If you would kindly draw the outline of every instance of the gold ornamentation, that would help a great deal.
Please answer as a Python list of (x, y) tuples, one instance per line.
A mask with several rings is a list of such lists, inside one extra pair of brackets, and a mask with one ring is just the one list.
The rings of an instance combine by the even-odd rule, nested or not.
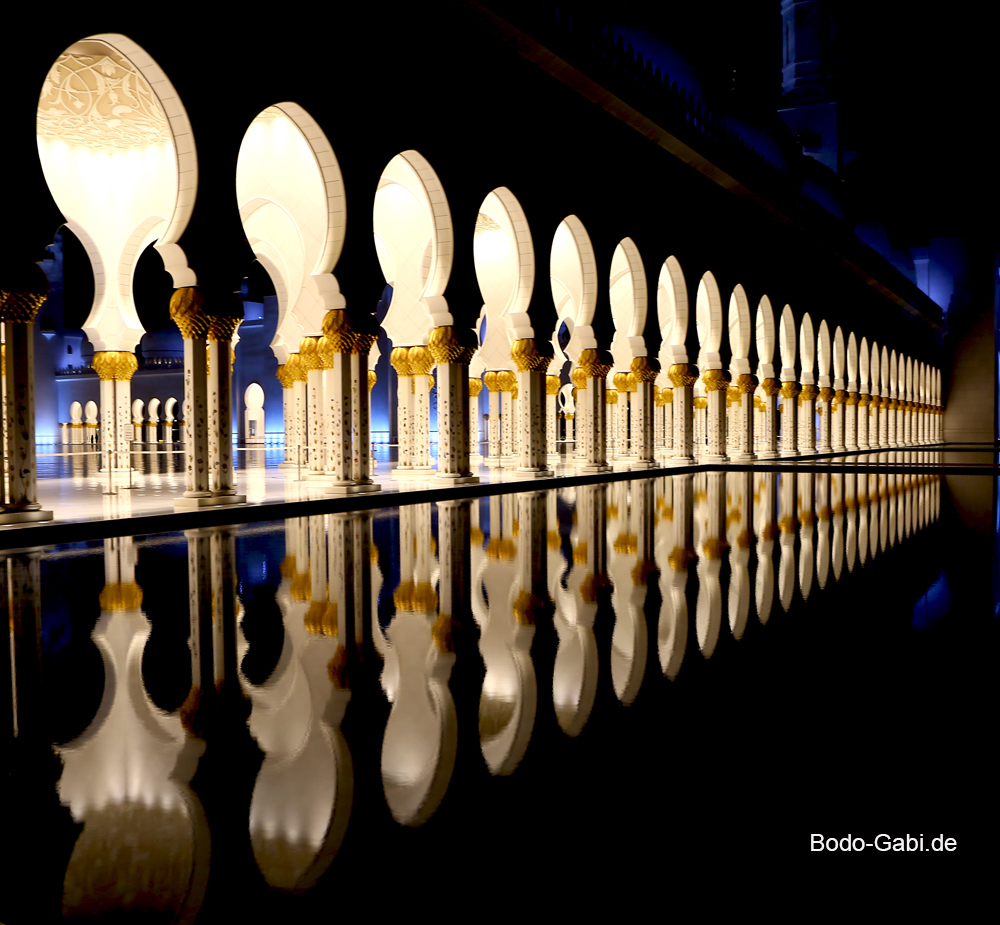
[(612, 369), (612, 363), (608, 362), (609, 356), (606, 352), (590, 348), (581, 351), (579, 359), (580, 366), (588, 378), (605, 379)]
[(408, 356), (408, 348), (404, 347), (395, 347), (390, 354), (390, 364), (399, 377), (412, 376), (412, 372)]
[(501, 393), (505, 392), (512, 393), (517, 385), (515, 374), (509, 370), (502, 370), (497, 373), (497, 388)]
[(308, 377), (308, 371), (302, 362), (299, 353), (294, 353), (289, 355), (285, 365), (286, 372), (291, 378), (293, 382), (306, 382)]
[(631, 372), (629, 372), (626, 378), (627, 391), (630, 393), (634, 393), (637, 391), (638, 381), (635, 375)]
[(846, 390), (837, 390), (834, 392), (832, 408), (835, 408), (847, 402), (848, 394)]
[(523, 338), (514, 342), (511, 348), (511, 357), (519, 371), (537, 371), (546, 372), (553, 358), (545, 356), (539, 351), (538, 346), (533, 338)]
[(606, 405), (617, 405), (618, 401), (618, 397), (619, 393), (613, 390), (607, 390), (606, 393)]
[(559, 393), (561, 386), (561, 382), (559, 377), (554, 375), (546, 375), (546, 395), (556, 395)]
[(782, 389), (782, 384), (779, 379), (767, 378), (761, 381), (760, 386), (765, 396), (770, 397), (778, 395)]
[(619, 371), (614, 374), (613, 379), (613, 383), (616, 390), (620, 392), (626, 392), (628, 389), (628, 372)]
[(276, 372), (276, 377), (282, 385), (283, 389), (289, 389), (293, 387), (295, 381), (291, 374), (286, 369), (286, 364), (280, 364)]
[(0, 289), (0, 320), (10, 322), (17, 322), (29, 324), (33, 324), (41, 306), (47, 298), (47, 292), (16, 292)]
[(630, 371), (638, 381), (647, 382), (654, 382), (660, 372), (660, 365), (658, 360), (645, 357), (635, 357), (631, 362)]
[(846, 406), (857, 406), (859, 403), (859, 393), (851, 391), (847, 393)]
[(334, 365), (334, 357), (336, 353), (343, 353), (347, 351), (335, 351), (330, 337), (324, 335), (318, 338), (316, 351), (320, 361), (322, 369), (327, 370), (333, 369)]
[(800, 388), (797, 382), (793, 381), (785, 381), (781, 383), (780, 394), (783, 399), (794, 399), (799, 395)]
[(535, 626), (538, 617), (543, 615), (546, 608), (545, 602), (536, 595), (527, 590), (521, 590), (513, 605), (513, 614), (517, 623), (522, 625)]
[(101, 610), (108, 612), (121, 612), (141, 609), (143, 594), (141, 587), (134, 581), (128, 582), (118, 582), (106, 585), (101, 592), (99, 599)]
[(483, 389), (483, 380), (478, 378), (469, 378), (468, 387), (470, 397), (478, 397)]
[(825, 387), (819, 390), (819, 400), (829, 405), (835, 394), (833, 388)]
[(312, 601), (304, 617), (304, 624), (307, 631), (310, 635), (331, 636), (338, 636), (339, 627), (338, 606), (336, 602), (322, 601)]
[(668, 563), (674, 572), (679, 572), (686, 571), (688, 564), (695, 555), (692, 551), (679, 546), (675, 546), (668, 556)]
[(243, 319), (241, 311), (241, 316), (212, 314), (208, 315), (208, 323), (207, 340), (215, 342), (227, 342), (231, 341)]
[(720, 537), (709, 537), (704, 542), (702, 546), (702, 552), (705, 557), (711, 560), (716, 560), (721, 559), (722, 555), (730, 546), (725, 539)]
[(377, 372), (373, 369), (368, 369), (367, 372), (367, 388), (370, 393), (377, 382)]
[(517, 550), (516, 544), (510, 538), (491, 538), (488, 543), (486, 549), (487, 557), (492, 559), (511, 560), (515, 558)]
[(740, 374), (737, 378), (737, 387), (742, 394), (753, 394), (758, 386), (758, 381), (753, 375), (747, 374)]
[(699, 410), (708, 408), (707, 398), (703, 396), (697, 396), (693, 398), (693, 407)]
[(698, 378), (698, 372), (697, 368), (689, 364), (673, 364), (668, 371), (668, 377), (674, 388), (683, 387), (692, 387)]
[(430, 376), (434, 365), (434, 359), (430, 350), (426, 346), (419, 345), (408, 348), (408, 356), (409, 364), (413, 375), (421, 375)]
[(307, 336), (302, 339), (299, 349), (300, 362), (305, 370), (318, 370), (323, 368), (323, 361), (319, 354), (318, 349), (319, 337), (313, 336)]
[(443, 653), (449, 653), (453, 651), (453, 621), (451, 615), (440, 613), (432, 627), (431, 632), (432, 638), (435, 645), (438, 650)]
[(340, 309), (335, 309), (330, 311), (325, 315), (322, 326), (323, 338), (321, 342), (330, 353), (348, 354), (352, 352), (356, 338), (350, 318), (346, 310)]
[(170, 315), (179, 328), (184, 339), (204, 338), (208, 335), (209, 319), (204, 310), (202, 295), (199, 287), (182, 287), (175, 290), (171, 296), (169, 308)]
[(729, 377), (723, 369), (710, 369), (703, 372), (701, 376), (706, 392), (723, 391), (727, 391), (730, 380)]
[(138, 365), (137, 359), (134, 354), (123, 351), (99, 351), (94, 354), (92, 365), (102, 381), (130, 381), (132, 376), (137, 369)]
[(456, 336), (453, 326), (440, 326), (433, 329), (429, 338), (428, 347), (435, 363), (458, 363), (466, 365), (470, 362), (475, 351), (474, 347), (461, 344)]
[(585, 390), (587, 387), (587, 377), (583, 369), (578, 366), (573, 368), (570, 375), (571, 380), (576, 389), (581, 390)]

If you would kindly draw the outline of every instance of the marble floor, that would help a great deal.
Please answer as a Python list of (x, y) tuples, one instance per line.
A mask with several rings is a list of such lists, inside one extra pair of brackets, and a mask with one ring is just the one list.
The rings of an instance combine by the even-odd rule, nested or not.
[[(59, 447), (41, 448), (38, 455), (39, 499), (44, 509), (54, 511), (54, 524), (72, 524), (145, 517), (174, 517), (174, 500), (184, 492), (183, 453), (161, 450), (134, 452), (132, 471), (106, 472), (96, 452), (64, 451)], [(304, 469), (280, 467), (284, 451), (279, 447), (236, 448), (237, 492), (246, 496), (246, 506), (280, 506), (298, 502), (335, 501), (341, 497), (328, 493), (329, 482), (309, 479)], [(939, 466), (981, 469), (996, 466), (996, 454), (988, 449), (951, 447), (946, 450), (902, 450), (874, 453), (800, 457), (796, 459), (758, 460), (753, 466), (821, 466), (862, 465), (875, 468), (902, 466)], [(393, 477), (395, 447), (378, 446), (373, 480), (382, 488), (376, 495), (349, 496), (373, 504), (385, 504), (374, 499), (390, 496), (398, 500), (413, 493), (430, 494), (459, 490), (437, 479), (432, 469), (427, 479)], [(524, 488), (552, 480), (526, 480), (516, 477), (512, 469), (491, 469), (483, 465), (473, 468), (481, 487), (461, 486), (463, 493), (504, 485), (504, 489)], [(556, 480), (613, 478), (631, 472), (629, 460), (612, 461), (612, 472), (604, 476), (582, 476), (570, 462), (569, 445), (565, 445), (561, 464), (552, 465)], [(25, 525), (0, 526), (0, 534), (25, 529)], [(663, 469), (644, 470), (649, 473), (674, 470), (678, 465), (667, 462)], [(281, 511), (274, 510), (273, 517), (285, 516)], [(210, 509), (235, 511), (232, 507)], [(252, 518), (261, 520), (262, 510)]]

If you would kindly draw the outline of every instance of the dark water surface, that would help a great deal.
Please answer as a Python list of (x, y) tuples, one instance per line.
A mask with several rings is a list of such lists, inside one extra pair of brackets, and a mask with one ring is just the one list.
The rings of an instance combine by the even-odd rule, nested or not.
[[(939, 873), (986, 853), (995, 806), (992, 794), (997, 598), (995, 478), (852, 472), (699, 473), (164, 535), (117, 539), (5, 554), (11, 645), (3, 832), (13, 858), (4, 866), (0, 920), (10, 925), (96, 916), (112, 921), (328, 921), (342, 913), (518, 915), (523, 901), (554, 914), (611, 898), (631, 902), (758, 872), (771, 877), (846, 859), (809, 852), (811, 836), (923, 836), (926, 851), (908, 862)], [(870, 847), (851, 863), (877, 867), (887, 856)], [(936, 835), (957, 839), (954, 853), (930, 852)]]

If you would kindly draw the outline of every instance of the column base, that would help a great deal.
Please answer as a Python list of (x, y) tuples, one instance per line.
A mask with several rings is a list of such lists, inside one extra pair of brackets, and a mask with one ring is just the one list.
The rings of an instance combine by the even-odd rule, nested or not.
[(490, 468), (500, 468), (501, 464), (501, 460), (500, 457), (492, 456), (486, 456), (484, 460), (485, 465)]
[(729, 456), (730, 461), (737, 462), (748, 462), (753, 461), (758, 458), (757, 454), (751, 453), (734, 453)]
[(42, 510), (2, 510), (0, 513), (0, 525), (22, 523), (52, 521), (54, 516), (52, 511)]
[(651, 460), (638, 460), (631, 463), (629, 467), (632, 470), (644, 470), (656, 467), (657, 463)]
[(781, 458), (792, 458), (797, 457), (803, 454), (798, 450), (781, 450), (777, 455)]
[(484, 457), (480, 454), (470, 454), (469, 464), (471, 469), (475, 470), (484, 464)]
[(518, 466), (519, 458), (516, 456), (501, 456), (500, 463), (501, 467), (506, 468), (512, 468)]
[(326, 493), (340, 495), (344, 495), (377, 491), (381, 491), (381, 485), (370, 482), (365, 483), (349, 482), (340, 482), (326, 488)]
[(849, 448), (845, 445), (837, 446), (836, 445), (832, 447), (832, 452), (839, 453), (845, 452)]
[(174, 501), (174, 512), (181, 512), (202, 509), (200, 508), (242, 504), (246, 503), (246, 495), (226, 495), (224, 496), (209, 496), (205, 497), (179, 498)]
[(546, 468), (522, 468), (518, 467), (511, 473), (515, 479), (532, 479), (549, 478), (554, 476), (554, 471)]
[(780, 455), (778, 451), (762, 450), (756, 453), (756, 457), (759, 459), (769, 459), (778, 458)]
[(442, 481), (452, 485), (465, 484), (479, 484), (480, 478), (474, 475), (464, 475), (444, 473), (438, 472), (434, 481)]
[(592, 474), (593, 473), (604, 473), (614, 471), (610, 465), (605, 464), (587, 463), (585, 462), (578, 465), (578, 471), (582, 473)]
[(829, 451), (822, 448), (799, 448), (796, 455), (814, 455), (819, 452), (825, 452)]
[(435, 474), (435, 469), (430, 466), (408, 466), (406, 467), (397, 467), (390, 471), (390, 476), (396, 480), (421, 479), (425, 479), (431, 474)]
[(557, 453), (550, 453), (546, 454), (546, 462), (548, 466), (558, 465), (563, 462), (563, 458), (560, 453), (556, 452)]
[(666, 460), (666, 463), (670, 465), (680, 466), (693, 465), (696, 461), (694, 456), (673, 456)]
[(731, 461), (729, 456), (721, 454), (707, 454), (707, 453), (701, 456), (701, 460), (708, 463), (715, 464), (725, 463)]

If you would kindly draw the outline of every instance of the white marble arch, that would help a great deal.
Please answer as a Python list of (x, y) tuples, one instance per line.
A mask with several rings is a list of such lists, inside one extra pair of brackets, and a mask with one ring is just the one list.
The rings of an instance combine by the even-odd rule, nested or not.
[(758, 358), (757, 375), (760, 380), (776, 378), (773, 362), (776, 340), (776, 335), (773, 309), (768, 297), (763, 294), (757, 308), (755, 323), (755, 344)]
[[(645, 327), (648, 300), (645, 272), (640, 254), (633, 240), (627, 236), (617, 245), (612, 258), (609, 286), (609, 295), (615, 331), (611, 346), (615, 370), (629, 372), (632, 357), (645, 357), (647, 353), (643, 334)], [(609, 375), (609, 382), (614, 374), (613, 370)]]
[(394, 156), (382, 171), (374, 198), (373, 226), (376, 251), (385, 281), (393, 288), (392, 300), (381, 325), (395, 346), (426, 345), (432, 328), (454, 324), (444, 294), (452, 268), (454, 241), (452, 220), (445, 193), (438, 177), (426, 159), (416, 150), (407, 150)]
[(783, 308), (779, 318), (778, 333), (779, 354), (781, 361), (781, 371), (780, 380), (797, 382), (796, 370), (797, 342), (795, 320), (790, 305), (786, 304)]
[(577, 362), (581, 350), (597, 347), (592, 327), (597, 295), (597, 274), (596, 261), (592, 244), (584, 226), (576, 215), (569, 215), (561, 221), (554, 235), (550, 253), (550, 285), (557, 318), (552, 338), (555, 349), (559, 349), (558, 332), (565, 321), (571, 337), (565, 351), (559, 350), (557, 356), (564, 355), (573, 363)]
[(527, 312), (533, 289), (536, 263), (530, 230), (520, 203), (509, 189), (501, 187), (490, 192), (481, 204), (475, 227), (473, 252), (477, 279), (484, 302), (476, 327), (477, 333), (482, 331), (482, 322), (486, 320), (486, 334), (470, 364), (469, 375), (477, 379), (487, 370), (513, 369), (510, 347), (515, 339), (535, 336)]
[(720, 352), (724, 328), (723, 312), (720, 292), (712, 271), (706, 271), (699, 282), (696, 297), (696, 326), (699, 344), (699, 354), (697, 365), (702, 373), (710, 369), (722, 369), (722, 362)]
[(169, 397), (164, 404), (165, 442), (172, 442), (173, 430), (173, 425), (176, 421), (177, 401), (174, 397)]
[(296, 353), (303, 335), (320, 332), (327, 311), (347, 307), (332, 271), (342, 251), (346, 221), (343, 181), (331, 144), (311, 116), (295, 102), (282, 102), (264, 109), (250, 124), (240, 145), (236, 173), (237, 200), (244, 232), (254, 254), (274, 282), (279, 311), (278, 324), (271, 346), (279, 364), (285, 364), (290, 353)]
[(122, 34), (92, 35), (70, 46), (54, 63), (45, 78), (37, 108), (36, 134), (44, 178), (69, 227), (84, 245), (93, 268), (95, 288), (93, 305), (83, 327), (96, 351), (133, 351), (144, 332), (134, 304), (132, 285), (135, 264), (146, 247), (153, 243), (176, 287), (195, 285), (197, 280), (177, 242), (187, 225), (194, 206), (198, 172), (192, 129), (185, 110), (166, 74), (140, 46)]
[[(818, 344), (814, 326), (810, 315), (807, 311), (802, 318), (799, 330), (799, 350), (801, 370), (800, 382), (804, 385), (816, 385), (817, 353), (820, 364), (826, 358), (827, 374), (829, 367), (828, 350), (824, 354), (824, 348)], [(825, 322), (821, 322), (821, 331), (825, 330)]]
[(669, 380), (665, 378), (670, 366), (676, 364), (686, 364), (688, 360), (686, 345), (689, 318), (687, 289), (682, 269), (676, 257), (671, 255), (662, 263), (657, 284), (657, 316), (661, 337), (661, 344), (659, 358), (661, 365), (661, 387), (666, 387)]
[(754, 330), (752, 326), (748, 299), (743, 286), (737, 283), (731, 295), (728, 312), (728, 330), (731, 355), (731, 372), (733, 376), (751, 373), (749, 358), (750, 348)]

